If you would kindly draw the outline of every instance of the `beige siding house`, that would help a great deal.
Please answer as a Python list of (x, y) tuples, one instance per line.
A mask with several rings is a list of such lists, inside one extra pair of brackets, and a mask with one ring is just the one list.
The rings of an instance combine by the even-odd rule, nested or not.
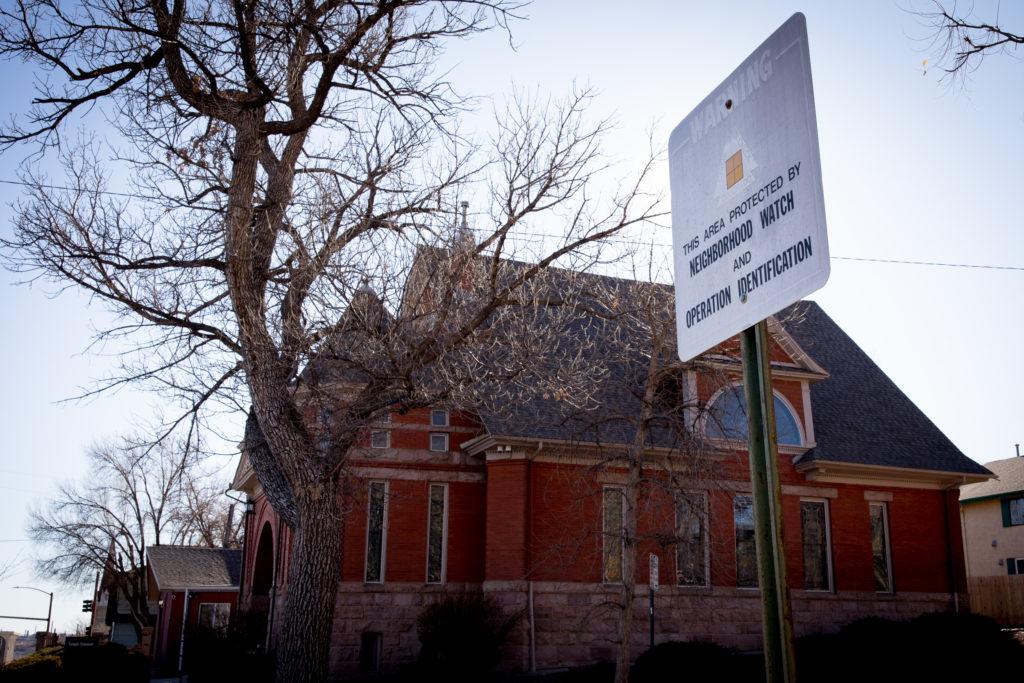
[(962, 486), (960, 490), (960, 506), (968, 577), (1024, 575), (1024, 456), (984, 464), (997, 476), (989, 481)]

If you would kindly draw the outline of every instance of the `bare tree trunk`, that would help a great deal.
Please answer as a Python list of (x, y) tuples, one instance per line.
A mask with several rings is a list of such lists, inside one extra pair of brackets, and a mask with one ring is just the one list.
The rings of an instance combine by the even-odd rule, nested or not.
[[(637, 578), (637, 546), (638, 492), (642, 471), (642, 448), (630, 448), (630, 459), (626, 486), (623, 492), (624, 497), (623, 516), (624, 555), (623, 559), (622, 610), (620, 628), (620, 641), (615, 681), (621, 683), (628, 683), (631, 658), (631, 638), (633, 629), (635, 597)], [(638, 433), (638, 438), (642, 446), (642, 439)]]
[(341, 574), (343, 528), (338, 486), (333, 484), (311, 485), (298, 503), (300, 521), (294, 531), (288, 579), (288, 588), (283, 613), (281, 647), (278, 651), (276, 680), (297, 683), (327, 680), (334, 607)]

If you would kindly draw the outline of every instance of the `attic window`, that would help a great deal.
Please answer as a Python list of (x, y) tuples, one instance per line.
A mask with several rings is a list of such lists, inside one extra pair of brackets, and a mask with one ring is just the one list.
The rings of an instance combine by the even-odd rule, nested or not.
[[(705, 433), (710, 438), (744, 441), (748, 440), (747, 413), (742, 385), (734, 385), (722, 391), (709, 407), (705, 420)], [(778, 444), (798, 446), (802, 445), (802, 437), (796, 416), (783, 399), (776, 393), (774, 397), (774, 404), (777, 438)]]

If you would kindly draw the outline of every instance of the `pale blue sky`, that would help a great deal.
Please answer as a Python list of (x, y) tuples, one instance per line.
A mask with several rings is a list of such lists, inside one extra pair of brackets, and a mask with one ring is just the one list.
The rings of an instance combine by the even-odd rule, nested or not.
[[(934, 70), (924, 73), (924, 30), (894, 2), (853, 3), (728, 2), (538, 2), (527, 10), (530, 20), (514, 25), (515, 52), (497, 32), (458, 45), (448, 53), (452, 80), (462, 91), (502, 99), (514, 85), (559, 95), (578, 82), (598, 89), (597, 113), (614, 114), (619, 125), (607, 144), (608, 156), (627, 164), (643, 155), (646, 130), (656, 124), (662, 148), (670, 130), (756, 46), (796, 10), (807, 16), (816, 100), (830, 244), (832, 255), (1024, 267), (1024, 227), (1020, 207), (1024, 148), (1024, 56), (990, 58), (963, 89), (941, 85)], [(1021, 406), (1024, 272), (833, 261), (830, 283), (813, 297), (968, 456), (981, 462), (1013, 456), (1013, 443), (1024, 442)], [(81, 404), (56, 403), (111, 369), (110, 360), (87, 351), (91, 320), (102, 320), (102, 313), (74, 292), (51, 300), (38, 288), (13, 287), (11, 274), (0, 271), (0, 307), (5, 321), (0, 356), (7, 359), (0, 401), (0, 560), (32, 555), (25, 538), (25, 509), (44, 500), (58, 480), (83, 475), (85, 449), (91, 441), (119, 433), (151, 415), (151, 398), (127, 392)], [(27, 562), (18, 576), (0, 585), (0, 613), (45, 613), (46, 596), (7, 588), (19, 583), (45, 587)], [(73, 626), (87, 592), (59, 587), (55, 613), (58, 628)], [(22, 109), (26, 75), (5, 65), (6, 96), (0, 103), (0, 115)], [(9, 204), (19, 188), (0, 184), (0, 233), (11, 234)], [(1024, 32), (1024, 3), (1004, 3), (1001, 16), (1007, 26)], [(0, 157), (0, 180), (15, 178), (16, 158)], [(645, 232), (646, 237), (669, 245), (669, 230)], [(976, 2), (978, 15), (991, 18), (992, 3)], [(0, 619), (0, 629), (37, 626)], [(667, 193), (667, 167), (658, 171)]]

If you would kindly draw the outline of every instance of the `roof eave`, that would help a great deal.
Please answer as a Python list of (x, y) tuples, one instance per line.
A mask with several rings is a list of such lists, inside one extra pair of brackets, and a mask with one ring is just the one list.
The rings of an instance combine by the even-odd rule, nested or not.
[(951, 488), (966, 484), (982, 482), (992, 478), (991, 474), (974, 473), (924, 469), (815, 459), (796, 463), (795, 468), (810, 480), (819, 481), (851, 481), (855, 483), (917, 488)]

